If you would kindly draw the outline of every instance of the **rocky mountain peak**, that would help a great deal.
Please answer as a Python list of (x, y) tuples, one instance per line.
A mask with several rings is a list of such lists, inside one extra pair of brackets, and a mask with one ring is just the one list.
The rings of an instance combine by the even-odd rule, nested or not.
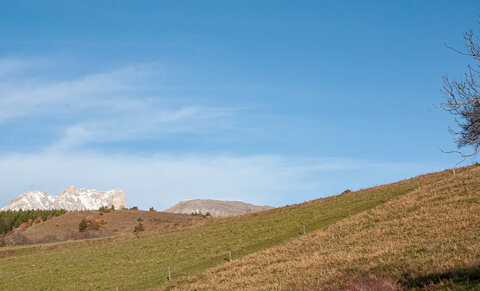
[(272, 209), (275, 207), (267, 206), (261, 206), (243, 202), (237, 201), (218, 200), (212, 199), (193, 199), (191, 200), (185, 200), (178, 203), (165, 211), (166, 212), (179, 213), (190, 214), (195, 213), (204, 215), (208, 213), (213, 216), (220, 217), (225, 217), (241, 215), (266, 210)]
[(104, 206), (109, 207), (113, 206), (117, 209), (126, 208), (126, 197), (122, 190), (116, 189), (102, 192), (94, 189), (89, 189), (75, 188), (73, 185), (64, 190), (57, 196), (48, 196), (47, 193), (35, 190), (36, 191), (27, 192), (14, 199), (6, 206), (0, 209), (0, 211), (11, 210), (23, 210), (40, 209), (44, 210), (51, 209), (65, 209), (69, 211), (84, 210), (94, 210)]
[(69, 187), (62, 191), (59, 196), (62, 196), (71, 194), (75, 193), (75, 185), (74, 187), (73, 185)]

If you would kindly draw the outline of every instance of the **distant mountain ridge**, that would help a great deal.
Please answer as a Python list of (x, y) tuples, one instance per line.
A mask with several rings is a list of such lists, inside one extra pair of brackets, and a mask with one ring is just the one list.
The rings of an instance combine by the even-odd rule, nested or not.
[(198, 213), (204, 215), (208, 213), (215, 217), (227, 217), (240, 215), (267, 210), (275, 208), (271, 206), (261, 206), (243, 202), (237, 201), (218, 200), (212, 199), (193, 199), (191, 200), (185, 200), (180, 202), (168, 209), (164, 210), (164, 212), (179, 213), (187, 214)]
[(64, 190), (57, 196), (49, 196), (47, 193), (39, 191), (33, 191), (24, 193), (15, 199), (14, 199), (6, 206), (0, 209), (0, 211), (13, 210), (33, 210), (38, 209), (42, 210), (55, 209), (64, 209), (69, 211), (88, 210), (93, 210), (98, 209), (103, 206), (109, 207), (113, 206), (117, 209), (121, 209), (126, 208), (126, 197), (122, 190), (118, 189), (109, 190), (104, 192), (92, 189), (83, 189), (72, 186)]

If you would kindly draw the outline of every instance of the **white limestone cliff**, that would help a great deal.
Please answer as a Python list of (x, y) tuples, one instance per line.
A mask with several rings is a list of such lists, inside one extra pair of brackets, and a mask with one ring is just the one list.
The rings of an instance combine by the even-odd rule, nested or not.
[(96, 210), (103, 206), (110, 207), (113, 205), (116, 209), (121, 209), (126, 208), (126, 197), (122, 190), (118, 189), (109, 190), (104, 192), (92, 189), (83, 189), (72, 186), (65, 190), (58, 196), (49, 196), (44, 192), (36, 191), (26, 192), (10, 202), (7, 206), (0, 208), (0, 211), (13, 210), (28, 210), (39, 209), (43, 210), (52, 209), (64, 209), (69, 211), (86, 210)]

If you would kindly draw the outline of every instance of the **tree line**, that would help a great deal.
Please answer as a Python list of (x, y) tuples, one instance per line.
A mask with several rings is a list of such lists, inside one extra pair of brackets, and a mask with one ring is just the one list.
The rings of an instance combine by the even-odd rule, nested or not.
[(27, 222), (30, 220), (34, 220), (40, 217), (44, 221), (51, 217), (59, 216), (67, 212), (66, 210), (21, 210), (15, 211), (9, 210), (7, 211), (0, 211), (0, 234), (6, 233), (10, 231), (14, 228), (18, 228), (21, 224)]

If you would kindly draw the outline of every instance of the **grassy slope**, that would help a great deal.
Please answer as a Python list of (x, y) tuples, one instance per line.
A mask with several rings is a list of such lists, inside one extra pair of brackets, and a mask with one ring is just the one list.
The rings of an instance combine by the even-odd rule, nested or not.
[(397, 198), (373, 209), (343, 220), (317, 231), (274, 248), (247, 256), (242, 259), (207, 270), (202, 274), (184, 279), (171, 285), (180, 289), (279, 289), (286, 288), (310, 290), (329, 288), (333, 290), (344, 289), (357, 290), (352, 285), (368, 285), (376, 287), (380, 290), (390, 290), (387, 285), (402, 288), (453, 289), (457, 290), (468, 289), (480, 290), (480, 166), (471, 166), (455, 176), (451, 175), (434, 184), (424, 186), (411, 193)]
[(302, 235), (302, 224), (305, 224), (308, 233), (325, 227), (347, 217), (375, 207), (385, 202), (386, 198), (390, 200), (435, 182), (451, 174), (451, 171), (426, 175), (421, 177), (341, 195), (255, 214), (221, 220), (202, 227), (159, 235), (150, 235), (132, 239), (101, 240), (102, 243), (91, 242), (54, 245), (46, 248), (34, 247), (15, 250), (10, 249), (8, 255), (3, 255), (0, 249), (0, 289), (111, 289), (143, 289), (161, 285), (166, 283), (168, 265), (172, 267), (172, 274), (174, 278), (197, 273), (214, 266), (225, 263), (226, 249), (231, 248), (234, 259), (279, 245)]
[[(21, 236), (25, 237), (32, 243), (65, 241), (70, 240), (84, 238), (104, 237), (129, 233), (141, 222), (145, 229), (153, 231), (157, 231), (157, 233), (189, 228), (207, 222), (202, 218), (190, 215), (148, 211), (131, 210), (113, 211), (106, 213), (96, 210), (94, 211), (76, 211), (66, 213), (59, 217), (55, 217), (44, 222), (32, 226), (21, 232)], [(80, 233), (78, 231), (79, 222), (84, 218), (88, 220), (103, 220), (107, 223), (101, 226), (100, 231), (95, 231)], [(20, 240), (15, 240), (16, 233), (14, 232), (8, 235), (6, 240), (8, 245), (12, 245)]]

